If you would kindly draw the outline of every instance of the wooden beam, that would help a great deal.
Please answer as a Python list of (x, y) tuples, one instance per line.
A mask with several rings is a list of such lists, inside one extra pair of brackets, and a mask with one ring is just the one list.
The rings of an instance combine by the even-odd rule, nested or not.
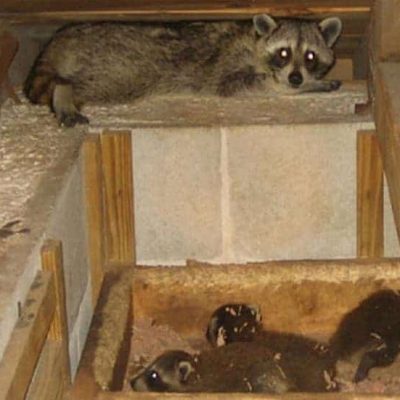
[(27, 400), (62, 400), (67, 389), (65, 383), (63, 343), (47, 340), (44, 346), (27, 396)]
[(378, 141), (374, 131), (359, 131), (357, 137), (357, 257), (382, 257), (384, 252), (383, 183), (383, 170)]
[(269, 329), (286, 331), (311, 335), (328, 335), (333, 332), (344, 313), (353, 308), (364, 298), (382, 287), (400, 288), (400, 259), (395, 259), (359, 259), (353, 260), (280, 261), (240, 265), (212, 265), (204, 263), (192, 262), (187, 267), (136, 267), (133, 276), (133, 305), (135, 321), (145, 316), (161, 325), (168, 325), (181, 334), (196, 337), (204, 335), (204, 329), (212, 312), (222, 304), (235, 302), (259, 305), (264, 316), (264, 324)]
[(113, 393), (102, 392), (97, 395), (96, 400), (158, 400), (161, 398), (167, 400), (400, 400), (400, 396), (396, 395), (371, 394), (353, 393), (290, 393), (279, 395), (262, 394), (252, 393), (167, 393), (163, 393), (162, 396), (158, 393), (121, 392)]
[(376, 61), (400, 61), (400, 43), (399, 39), (400, 31), (400, 0), (375, 0), (373, 8), (371, 21), (372, 23), (372, 31), (371, 42), (374, 48), (376, 59)]
[(82, 147), (82, 161), (85, 198), (85, 206), (87, 222), (89, 259), (92, 290), (92, 303), (94, 309), (96, 305), (104, 277), (104, 232), (103, 183), (102, 166), (101, 151), (99, 135), (92, 134), (86, 137)]
[[(391, 62), (387, 60), (397, 59), (400, 31), (400, 27), (398, 23), (392, 20), (389, 14), (400, 11), (400, 0), (377, 0), (373, 9), (371, 33), (371, 39), (369, 45), (369, 59), (370, 77), (369, 84), (373, 106), (377, 134), (379, 141), (384, 169), (388, 184), (389, 192), (398, 236), (400, 239), (400, 99), (398, 95), (400, 91), (400, 62)], [(388, 28), (388, 34), (384, 33)]]
[(16, 103), (20, 103), (19, 99), (11, 85), (9, 79), (9, 69), (11, 65), (18, 50), (19, 45), (18, 41), (11, 33), (6, 31), (2, 31), (1, 26), (0, 27), (0, 90), (2, 87), (6, 90), (8, 95), (13, 98)]
[(259, 12), (270, 12), (283, 15), (325, 13), (364, 13), (369, 11), (373, 0), (354, 0), (350, 2), (346, 0), (303, 0), (300, 5), (297, 0), (243, 0), (239, 3), (233, 3), (229, 0), (204, 0), (198, 1), (166, 0), (136, 0), (130, 1), (122, 0), (110, 2), (103, 0), (82, 3), (78, 0), (66, 0), (54, 2), (42, 2), (38, 0), (31, 0), (28, 4), (23, 0), (3, 0), (0, 9), (0, 16), (4, 14), (10, 16), (27, 14), (48, 16), (56, 14), (63, 14), (72, 17), (79, 15), (93, 16), (93, 14), (107, 16), (119, 14), (132, 15), (163, 15), (171, 14), (184, 15), (192, 14), (196, 15), (213, 14), (235, 15), (243, 13), (252, 14)]
[(104, 132), (101, 136), (101, 143), (104, 184), (105, 208), (105, 225), (106, 263), (135, 263), (134, 215), (133, 200), (133, 184), (132, 149), (131, 133), (129, 131), (113, 132)]
[(49, 334), (49, 339), (60, 343), (62, 348), (62, 358), (64, 381), (67, 387), (71, 383), (71, 379), (69, 353), (69, 340), (67, 320), (66, 301), (63, 258), (61, 241), (55, 240), (46, 240), (41, 249), (42, 269), (53, 274), (55, 281), (56, 307), (53, 320), (50, 327)]
[(56, 305), (56, 299), (54, 283), (51, 272), (39, 272), (31, 287), (22, 310), (21, 316), (13, 332), (0, 365), (0, 400), (15, 400), (24, 399), (26, 392), (31, 381), (34, 370), (52, 321)]

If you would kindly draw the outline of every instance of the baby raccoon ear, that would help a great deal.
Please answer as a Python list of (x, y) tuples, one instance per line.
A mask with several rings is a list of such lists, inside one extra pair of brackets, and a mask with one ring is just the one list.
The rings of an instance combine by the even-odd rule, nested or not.
[(191, 363), (191, 362), (185, 360), (180, 362), (179, 361), (177, 370), (179, 375), (179, 380), (181, 383), (185, 383), (189, 380), (188, 379), (192, 372), (196, 371)]
[(342, 31), (342, 23), (340, 19), (336, 17), (330, 17), (320, 21), (319, 26), (321, 32), (324, 39), (326, 43), (329, 47), (332, 47), (340, 35)]
[(257, 33), (261, 36), (269, 36), (276, 29), (278, 25), (277, 24), (273, 18), (266, 14), (258, 14), (260, 15), (255, 15), (253, 18), (253, 23)]

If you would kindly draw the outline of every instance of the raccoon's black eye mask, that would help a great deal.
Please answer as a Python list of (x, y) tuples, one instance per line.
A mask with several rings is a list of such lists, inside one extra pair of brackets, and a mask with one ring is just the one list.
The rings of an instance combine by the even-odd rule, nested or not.
[(152, 391), (162, 392), (167, 391), (168, 387), (162, 380), (160, 376), (157, 371), (153, 370), (150, 370), (146, 372), (146, 382), (149, 388), (150, 387)]
[(280, 69), (286, 66), (290, 61), (292, 57), (292, 52), (290, 48), (286, 47), (279, 49), (272, 54), (268, 57), (267, 62), (272, 69)]
[(308, 71), (312, 72), (313, 71), (317, 68), (318, 64), (318, 57), (314, 51), (308, 50), (304, 53), (304, 63)]

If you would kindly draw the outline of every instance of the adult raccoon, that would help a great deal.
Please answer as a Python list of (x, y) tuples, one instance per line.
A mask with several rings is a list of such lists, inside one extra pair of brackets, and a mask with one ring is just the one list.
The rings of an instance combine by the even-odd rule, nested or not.
[(342, 25), (338, 18), (328, 18), (319, 22), (296, 19), (284, 19), (276, 20), (267, 15), (255, 15), (252, 21), (158, 23), (129, 23), (107, 22), (72, 25), (58, 31), (37, 59), (25, 84), (25, 93), (33, 103), (48, 104), (53, 109), (60, 124), (67, 126), (88, 122), (87, 118), (78, 111), (85, 102), (118, 102), (130, 100), (153, 93), (162, 94), (173, 92), (190, 91), (228, 96), (247, 89), (254, 89), (295, 92), (316, 91), (331, 91), (339, 88), (340, 81), (327, 81), (321, 80), (333, 65), (335, 60), (332, 47), (341, 33)]

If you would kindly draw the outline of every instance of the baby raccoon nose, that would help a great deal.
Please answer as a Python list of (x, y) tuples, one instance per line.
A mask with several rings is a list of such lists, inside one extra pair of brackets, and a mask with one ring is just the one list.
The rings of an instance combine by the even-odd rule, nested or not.
[(303, 82), (303, 78), (301, 73), (298, 71), (294, 71), (290, 73), (288, 78), (289, 82), (292, 86), (296, 87), (300, 86)]

